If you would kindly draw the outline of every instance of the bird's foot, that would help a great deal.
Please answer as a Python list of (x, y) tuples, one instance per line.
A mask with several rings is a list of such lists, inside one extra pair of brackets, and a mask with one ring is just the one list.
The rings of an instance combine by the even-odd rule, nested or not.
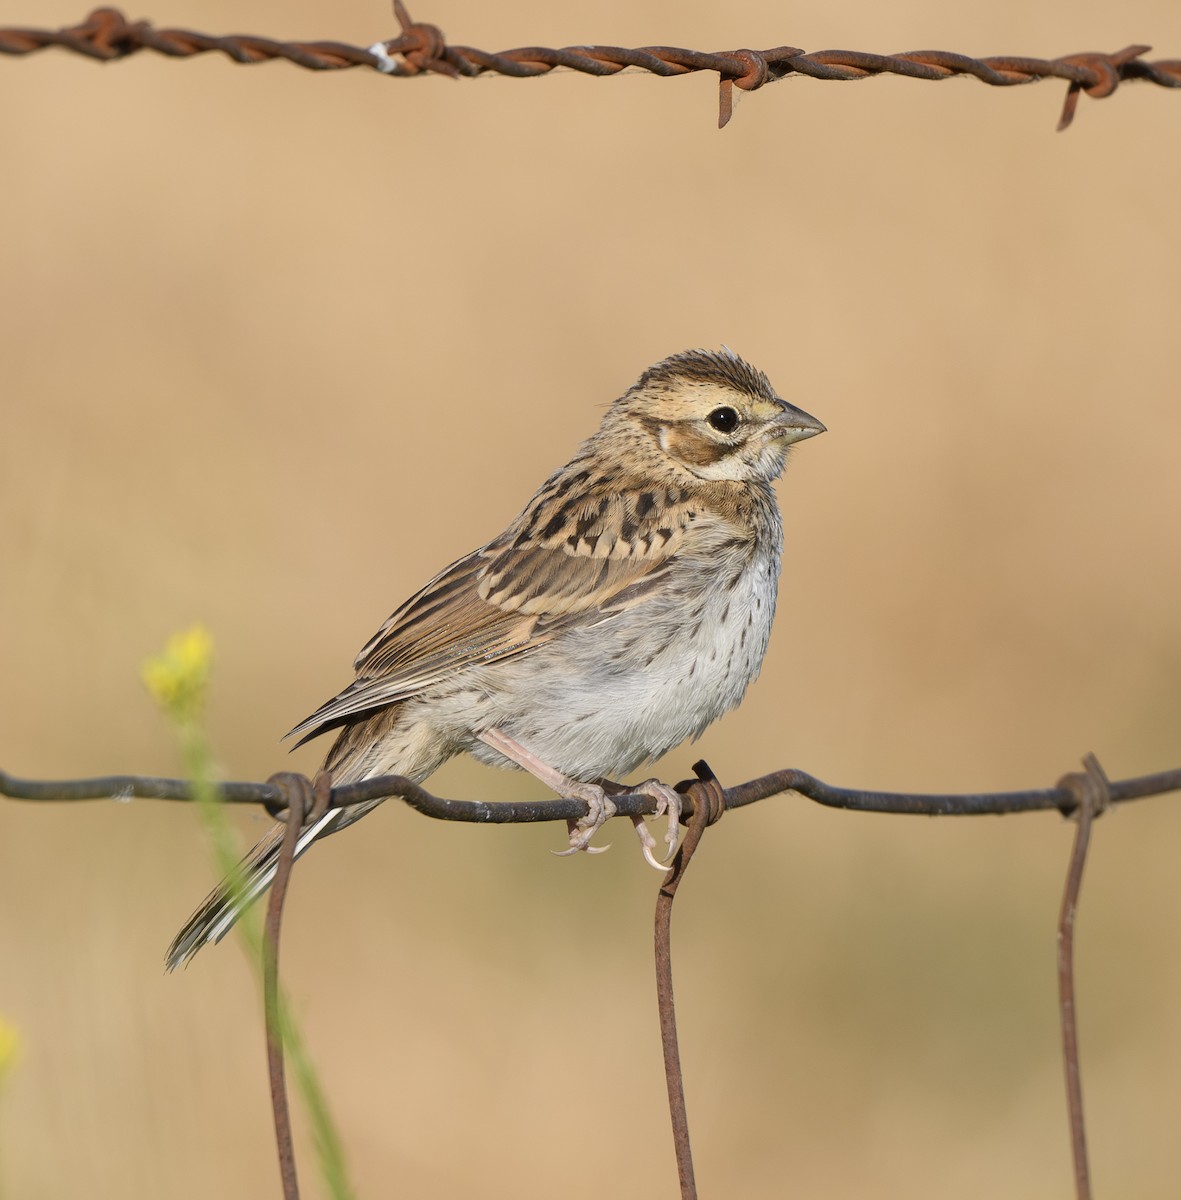
[(551, 852), (558, 856), (568, 856), (579, 852), (602, 853), (610, 846), (594, 847), (590, 845), (591, 840), (605, 822), (616, 815), (617, 809), (604, 788), (597, 784), (566, 780), (559, 789), (564, 796), (581, 800), (588, 805), (588, 813), (578, 821), (572, 820), (567, 821), (569, 836), (569, 849)]
[(628, 789), (635, 793), (651, 796), (657, 800), (657, 807), (654, 815), (658, 818), (667, 815), (668, 822), (665, 840), (667, 850), (663, 861), (657, 859), (653, 852), (657, 844), (641, 816), (631, 817), (641, 844), (644, 858), (652, 867), (663, 872), (668, 870), (667, 863), (676, 849), (682, 804), (680, 795), (670, 786), (654, 778)]

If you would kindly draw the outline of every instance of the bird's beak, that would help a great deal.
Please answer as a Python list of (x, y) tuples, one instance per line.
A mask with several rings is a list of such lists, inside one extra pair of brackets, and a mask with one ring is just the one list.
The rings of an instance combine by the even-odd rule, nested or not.
[(781, 431), (779, 438), (785, 445), (810, 438), (826, 431), (826, 426), (814, 417), (800, 409), (782, 401), (784, 412), (775, 420)]

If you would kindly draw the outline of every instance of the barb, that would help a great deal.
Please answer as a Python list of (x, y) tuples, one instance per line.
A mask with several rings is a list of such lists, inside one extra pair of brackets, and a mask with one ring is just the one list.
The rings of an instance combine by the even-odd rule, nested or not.
[(663, 78), (704, 70), (718, 74), (720, 89), (719, 127), (730, 121), (733, 87), (751, 91), (796, 73), (814, 79), (848, 81), (884, 74), (934, 81), (965, 74), (992, 86), (1016, 86), (1051, 77), (1070, 84), (1059, 128), (1064, 130), (1072, 121), (1080, 91), (1098, 99), (1111, 95), (1122, 80), (1143, 80), (1167, 88), (1181, 88), (1181, 60), (1142, 61), (1149, 46), (1135, 45), (1114, 53), (1080, 53), (1049, 60), (1020, 56), (971, 57), (953, 52), (933, 50), (890, 55), (841, 50), (807, 53), (793, 46), (708, 52), (665, 46), (633, 48), (593, 45), (558, 48), (524, 47), (493, 53), (463, 45), (449, 45), (439, 27), (411, 20), (401, 0), (395, 0), (395, 14), (401, 27), (400, 36), (363, 48), (330, 41), (283, 41), (250, 35), (217, 36), (182, 29), (156, 28), (147, 21), (129, 21), (117, 8), (97, 8), (80, 24), (56, 30), (32, 28), (0, 28), (0, 54), (25, 55), (54, 46), (101, 61), (113, 61), (147, 50), (177, 58), (218, 51), (238, 63), (252, 64), (279, 59), (310, 70), (338, 70), (364, 67), (397, 78), (439, 73), (456, 79), (494, 73), (513, 78), (538, 77), (560, 68), (603, 77), (638, 69)]
[(703, 760), (693, 765), (697, 780), (680, 784), (677, 789), (693, 797), (693, 811), (686, 834), (658, 894), (655, 917), (655, 955), (658, 1010), (673, 1138), (682, 1200), (696, 1200), (697, 1194), (692, 1160), (675, 1014), (671, 958), (671, 920), (674, 897), (707, 826), (719, 820), (725, 810), (724, 792), (709, 766)]
[[(801, 770), (787, 768), (723, 790), (725, 809), (735, 809), (791, 791), (825, 806), (858, 811), (916, 815), (968, 816), (1001, 814), (1056, 809), (1068, 816), (1077, 811), (1077, 797), (1067, 786), (1027, 791), (964, 794), (890, 793), (832, 786)], [(420, 814), (437, 819), (483, 824), (513, 824), (578, 819), (588, 815), (585, 801), (568, 799), (522, 802), (469, 801), (436, 797), (407, 778), (391, 775), (332, 788), (331, 806), (343, 807), (378, 798), (399, 798)], [(59, 781), (25, 780), (0, 769), (0, 796), (29, 801), (129, 800), (133, 797), (187, 801), (193, 798), (191, 785), (186, 780), (126, 775)], [(1120, 803), (1181, 790), (1181, 768), (1110, 783), (1111, 802)], [(285, 792), (272, 783), (234, 782), (217, 785), (224, 802), (262, 804), (273, 816), (286, 812)], [(657, 801), (648, 795), (627, 793), (611, 797), (621, 816), (653, 815)], [(694, 799), (690, 791), (683, 812), (686, 820), (692, 816)]]

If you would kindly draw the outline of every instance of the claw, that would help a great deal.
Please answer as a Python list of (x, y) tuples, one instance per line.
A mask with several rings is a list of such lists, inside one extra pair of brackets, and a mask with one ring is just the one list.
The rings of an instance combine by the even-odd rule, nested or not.
[(593, 846), (589, 845), (573, 846), (561, 851), (550, 850), (550, 853), (558, 857), (565, 857), (573, 855), (577, 853), (596, 854), (600, 854), (605, 852), (610, 849), (611, 843), (604, 846)]
[(655, 869), (663, 873), (667, 873), (668, 867), (657, 859), (653, 853), (656, 843), (641, 816), (634, 816), (630, 818), (641, 843), (643, 857), (647, 863)]
[(570, 844), (567, 850), (553, 853), (563, 857), (578, 852), (601, 853), (609, 849), (609, 845), (601, 847), (591, 847), (590, 841), (606, 821), (616, 814), (616, 807), (603, 788), (595, 784), (576, 784), (570, 789), (575, 797), (583, 800), (588, 806), (588, 814), (579, 821), (571, 820), (567, 822)]
[[(681, 800), (679, 794), (672, 788), (656, 779), (650, 779), (634, 787), (635, 792), (654, 797), (657, 801), (655, 816), (659, 817), (668, 814), (668, 825), (664, 840), (668, 849), (664, 860), (666, 864), (675, 852), (678, 839), (681, 808)], [(641, 841), (644, 845), (644, 856), (652, 865), (656, 866), (650, 852), (655, 843), (645, 828), (645, 834), (641, 834)], [(662, 864), (658, 869), (667, 870), (667, 866)], [(637, 817), (637, 833), (640, 827)]]

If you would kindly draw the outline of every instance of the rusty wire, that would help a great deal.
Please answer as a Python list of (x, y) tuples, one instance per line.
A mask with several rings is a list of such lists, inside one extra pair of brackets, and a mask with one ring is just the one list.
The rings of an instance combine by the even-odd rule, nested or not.
[(692, 811), (686, 835), (677, 851), (668, 875), (662, 883), (656, 902), (654, 943), (658, 1010), (672, 1133), (682, 1200), (696, 1200), (697, 1194), (690, 1144), (688, 1120), (676, 1023), (671, 956), (671, 918), (675, 895), (707, 826), (716, 823), (725, 811), (725, 793), (712, 771), (703, 760), (693, 765), (698, 780), (682, 787), (691, 798)]
[(264, 931), (262, 963), (267, 1062), (280, 1177), (284, 1200), (299, 1200), (296, 1163), (286, 1084), (284, 1043), (285, 1027), (281, 1006), (278, 966), (283, 910), (294, 863), (299, 833), (305, 822), (318, 820), (328, 808), (331, 799), (330, 776), (321, 771), (313, 782), (301, 774), (284, 772), (272, 776), (268, 784), (277, 788), (285, 797), (285, 826), (274, 878), (268, 899)]
[(1074, 932), (1083, 871), (1090, 840), (1093, 821), (1109, 807), (1111, 800), (1111, 786), (1097, 758), (1092, 753), (1084, 757), (1084, 772), (1068, 774), (1058, 784), (1066, 788), (1075, 796), (1077, 826), (1058, 923), (1058, 978), (1068, 1116), (1075, 1180), (1076, 1200), (1091, 1200), (1092, 1195), (1087, 1154), (1077, 1031), (1077, 1019), (1075, 999)]
[[(832, 786), (799, 769), (787, 768), (723, 790), (725, 809), (734, 809), (787, 792), (796, 793), (824, 806), (866, 812), (946, 816), (990, 815), (1056, 809), (1066, 815), (1074, 814), (1078, 801), (1067, 786), (1011, 792), (955, 794), (882, 792)], [(512, 803), (439, 798), (405, 777), (390, 775), (332, 788), (331, 805), (341, 808), (373, 799), (398, 797), (416, 811), (432, 818), (480, 824), (509, 824), (581, 819), (587, 815), (586, 803), (574, 798)], [(193, 799), (192, 785), (186, 780), (132, 775), (105, 776), (72, 780), (27, 780), (0, 770), (0, 795), (26, 801), (78, 801), (98, 799), (154, 798), (185, 801)], [(1110, 783), (1111, 801), (1116, 804), (1181, 790), (1181, 767)], [(261, 804), (274, 816), (285, 811), (285, 792), (272, 783), (228, 782), (214, 786), (223, 802)], [(646, 795), (627, 793), (611, 797), (621, 816), (654, 814), (657, 801)], [(686, 819), (692, 815), (693, 797), (689, 795), (683, 812)]]
[(278, 964), (283, 910), (300, 830), (312, 804), (312, 783), (305, 777), (292, 772), (273, 775), (268, 782), (282, 790), (287, 798), (287, 811), (282, 842), (266, 913), (262, 958), (266, 1050), (280, 1177), (284, 1200), (298, 1200), (299, 1190), (286, 1084), (282, 1018), (280, 1010)]
[(402, 33), (364, 48), (331, 41), (284, 41), (251, 35), (211, 35), (183, 29), (157, 28), (147, 21), (130, 21), (115, 8), (97, 8), (78, 25), (58, 29), (0, 28), (0, 53), (24, 55), (54, 46), (102, 61), (113, 61), (146, 50), (177, 58), (217, 51), (244, 65), (279, 59), (307, 69), (327, 71), (364, 67), (400, 79), (432, 73), (458, 78), (494, 73), (513, 78), (536, 77), (560, 68), (597, 76), (613, 76), (630, 68), (666, 78), (704, 70), (718, 74), (720, 89), (719, 127), (731, 119), (733, 87), (749, 92), (793, 74), (815, 79), (849, 81), (884, 74), (934, 81), (965, 74), (992, 86), (1014, 86), (1049, 78), (1064, 80), (1069, 86), (1058, 129), (1069, 127), (1082, 91), (1095, 98), (1109, 97), (1124, 80), (1144, 80), (1162, 87), (1181, 88), (1181, 60), (1144, 61), (1149, 46), (1133, 45), (1114, 53), (1076, 53), (1049, 60), (1025, 56), (972, 57), (949, 51), (930, 50), (888, 55), (836, 49), (809, 53), (792, 46), (711, 52), (664, 46), (634, 48), (594, 45), (557, 48), (525, 47), (493, 53), (463, 45), (450, 45), (437, 25), (412, 20), (400, 0), (393, 4)]
[[(1086, 756), (1086, 774), (1065, 775), (1054, 788), (998, 793), (950, 794), (890, 793), (833, 787), (796, 768), (777, 771), (729, 789), (722, 788), (704, 761), (693, 766), (698, 778), (678, 784), (688, 831), (657, 898), (655, 933), (657, 996), (670, 1113), (682, 1200), (695, 1200), (696, 1195), (673, 999), (670, 940), (672, 903), (678, 886), (705, 829), (726, 811), (791, 791), (829, 807), (884, 813), (969, 816), (1055, 809), (1079, 820), (1059, 922), (1058, 971), (1068, 1110), (1078, 1200), (1090, 1200), (1074, 1002), (1073, 928), (1093, 819), (1112, 804), (1181, 790), (1181, 768), (1110, 783), (1093, 755)], [(225, 783), (218, 787), (222, 800), (233, 803), (258, 803), (287, 822), (278, 870), (269, 900), (264, 949), (264, 1002), (272, 1102), (285, 1200), (297, 1200), (298, 1194), (284, 1079), (281, 1019), (278, 1000), (278, 952), (283, 905), (294, 861), (295, 835), (303, 823), (309, 795), (315, 795), (314, 817), (331, 805), (344, 806), (382, 797), (399, 797), (418, 812), (439, 819), (486, 824), (504, 824), (577, 819), (587, 815), (587, 804), (578, 800), (497, 803), (452, 800), (434, 796), (408, 779), (393, 775), (331, 789), (329, 776), (320, 774), (313, 785), (301, 776), (281, 774), (264, 783)], [(66, 781), (26, 781), (0, 770), (0, 794), (17, 800), (50, 801), (137, 797), (190, 800), (193, 791), (187, 781), (139, 776), (112, 776)], [(652, 815), (657, 802), (651, 796), (627, 793), (612, 796), (619, 815)]]

